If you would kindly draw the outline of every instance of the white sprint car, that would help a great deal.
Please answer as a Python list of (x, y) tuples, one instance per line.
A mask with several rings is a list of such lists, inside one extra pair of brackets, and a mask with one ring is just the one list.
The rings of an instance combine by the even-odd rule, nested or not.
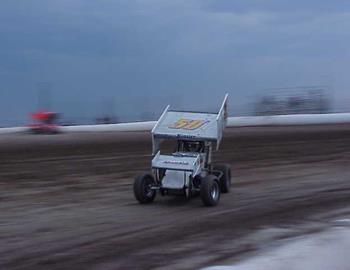
[[(152, 130), (153, 152), (152, 169), (152, 173), (147, 173), (137, 176), (135, 179), (133, 188), (136, 199), (142, 204), (154, 202), (157, 191), (163, 195), (180, 194), (189, 197), (199, 193), (204, 205), (209, 206), (215, 206), (219, 201), (221, 192), (225, 193), (229, 192), (231, 181), (231, 171), (230, 166), (226, 164), (218, 165), (212, 165), (212, 152), (214, 145), (217, 151), (222, 138), (223, 130), (226, 126), (227, 112), (227, 101), (228, 95), (226, 95), (218, 113), (183, 111), (170, 110), (168, 106), (163, 113)], [(160, 154), (160, 146), (165, 141), (173, 142), (176, 150), (169, 154)]]

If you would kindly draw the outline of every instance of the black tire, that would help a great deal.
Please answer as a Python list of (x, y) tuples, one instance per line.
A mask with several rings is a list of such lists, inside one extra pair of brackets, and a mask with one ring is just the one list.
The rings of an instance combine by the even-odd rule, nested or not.
[(199, 192), (201, 184), (202, 179), (200, 175), (195, 176), (192, 180), (192, 182), (190, 186), (190, 198), (191, 198), (195, 197), (199, 195)]
[(222, 193), (227, 193), (230, 191), (231, 181), (231, 167), (227, 164), (219, 164), (214, 166), (214, 170), (217, 171), (221, 171), (223, 174), (219, 181), (220, 187)]
[(217, 177), (213, 175), (209, 175), (202, 179), (200, 191), (200, 196), (204, 205), (207, 206), (214, 206), (218, 204), (220, 197), (220, 189)]
[(135, 198), (142, 204), (152, 203), (154, 201), (156, 194), (156, 190), (152, 190), (151, 187), (155, 185), (155, 181), (153, 176), (150, 174), (142, 174), (144, 175), (137, 176), (134, 181), (134, 185), (133, 187)]

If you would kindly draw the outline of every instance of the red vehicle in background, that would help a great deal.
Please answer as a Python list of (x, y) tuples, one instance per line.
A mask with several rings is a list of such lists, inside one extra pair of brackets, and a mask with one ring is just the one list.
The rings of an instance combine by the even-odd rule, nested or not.
[(29, 131), (35, 134), (56, 134), (60, 132), (59, 127), (59, 126), (56, 122), (59, 116), (59, 114), (57, 113), (45, 110), (40, 110), (30, 115), (31, 121), (32, 122), (28, 125)]

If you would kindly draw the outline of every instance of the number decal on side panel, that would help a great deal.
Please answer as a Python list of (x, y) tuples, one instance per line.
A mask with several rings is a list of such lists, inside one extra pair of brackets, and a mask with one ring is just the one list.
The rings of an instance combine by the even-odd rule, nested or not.
[(177, 129), (193, 130), (197, 129), (202, 126), (207, 122), (203, 120), (195, 120), (180, 118), (182, 119), (180, 119), (174, 123), (168, 126), (170, 127), (168, 128)]

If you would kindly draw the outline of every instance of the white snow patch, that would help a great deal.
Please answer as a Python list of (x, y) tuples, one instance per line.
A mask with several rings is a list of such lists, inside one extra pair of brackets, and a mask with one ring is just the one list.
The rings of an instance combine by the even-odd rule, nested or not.
[(350, 229), (345, 227), (336, 227), (322, 233), (300, 237), (289, 242), (278, 248), (263, 252), (256, 256), (248, 260), (229, 266), (217, 266), (205, 268), (205, 270), (281, 270), (331, 270), (350, 270)]

